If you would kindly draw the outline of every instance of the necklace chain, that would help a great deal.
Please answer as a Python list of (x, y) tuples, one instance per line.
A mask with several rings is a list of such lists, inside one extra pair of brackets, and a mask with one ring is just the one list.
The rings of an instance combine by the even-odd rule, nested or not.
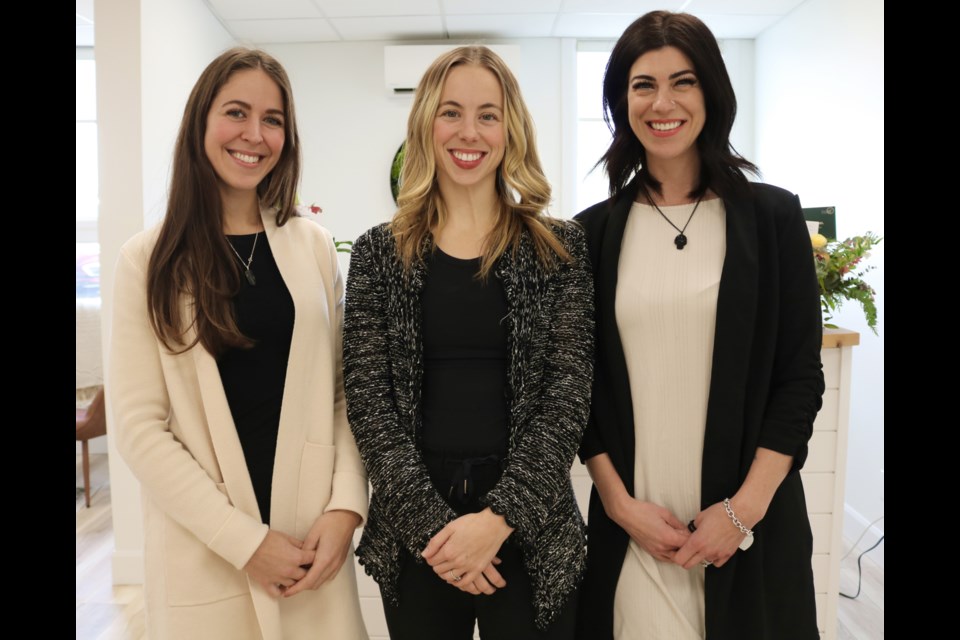
[(228, 240), (228, 244), (244, 268), (244, 274), (251, 286), (255, 286), (256, 280), (249, 266), (251, 266), (260, 232), (257, 231), (250, 254), (247, 260), (245, 262), (233, 245), (233, 243)]
[(674, 239), (677, 250), (681, 250), (687, 245), (688, 241), (684, 233), (703, 198), (702, 194), (698, 199), (687, 221), (682, 229), (676, 226), (663, 212), (655, 202), (648, 192), (644, 189), (645, 194), (648, 200), (657, 211), (672, 227), (678, 231), (678, 235)]

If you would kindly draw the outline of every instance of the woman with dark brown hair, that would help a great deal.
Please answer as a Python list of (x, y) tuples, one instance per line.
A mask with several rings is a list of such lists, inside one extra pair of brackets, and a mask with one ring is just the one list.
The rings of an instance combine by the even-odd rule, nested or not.
[(531, 120), (513, 75), (498, 55), (484, 47), (459, 47), (439, 57), (422, 76), (410, 114), (398, 209), (391, 222), (370, 229), (355, 242), (349, 274), (344, 332), (344, 372), (350, 422), (373, 486), (369, 520), (358, 548), (360, 561), (380, 585), (388, 627), (393, 640), (469, 640), (477, 623), (483, 638), (494, 640), (573, 639), (577, 591), (585, 563), (584, 525), (571, 487), (570, 470), (588, 414), (593, 354), (592, 286), (581, 228), (544, 215), (551, 191), (541, 169)]
[(223, 53), (203, 71), (188, 99), (176, 143), (167, 212), (160, 226), (138, 234), (123, 246), (117, 267), (109, 376), (117, 447), (142, 485), (145, 526), (145, 602), (150, 638), (291, 639), (324, 636), (354, 640), (367, 637), (360, 613), (352, 562), (347, 561), (354, 531), (366, 515), (368, 482), (347, 422), (340, 367), (343, 287), (331, 234), (313, 222), (295, 216), (294, 202), (300, 170), (300, 149), (289, 77), (277, 61), (263, 52), (237, 48)]
[(812, 540), (800, 475), (824, 387), (820, 363), (821, 323), (811, 248), (798, 197), (777, 187), (748, 182), (743, 172), (757, 169), (733, 150), (728, 139), (737, 109), (735, 96), (715, 38), (703, 22), (688, 14), (656, 11), (643, 16), (627, 28), (613, 49), (604, 79), (604, 107), (614, 140), (601, 160), (609, 177), (611, 197), (576, 216), (586, 229), (597, 294), (597, 358), (591, 420), (579, 452), (594, 481), (589, 517), (588, 569), (581, 596), (580, 638), (753, 640), (817, 639), (812, 568)]

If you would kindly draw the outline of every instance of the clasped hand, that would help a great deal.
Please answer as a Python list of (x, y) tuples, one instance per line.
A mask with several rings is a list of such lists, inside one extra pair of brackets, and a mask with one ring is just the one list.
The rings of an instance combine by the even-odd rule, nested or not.
[(615, 520), (638, 545), (659, 561), (675, 563), (689, 570), (706, 561), (717, 567), (723, 566), (736, 551), (744, 536), (731, 522), (721, 503), (715, 504), (698, 514), (694, 520), (694, 533), (669, 510), (658, 505), (629, 498), (618, 506)]
[(745, 535), (731, 522), (722, 503), (716, 503), (698, 514), (694, 520), (695, 531), (675, 554), (673, 560), (677, 564), (690, 569), (705, 561), (721, 568), (737, 550)]
[(690, 534), (687, 528), (671, 511), (654, 503), (637, 500), (628, 496), (617, 508), (613, 518), (638, 545), (660, 562), (673, 562), (675, 553), (689, 540)]
[(350, 511), (334, 510), (321, 515), (315, 522), (303, 541), (281, 532), (271, 529), (245, 567), (245, 571), (273, 597), (291, 597), (306, 589), (316, 589), (336, 577), (346, 558), (352, 539), (353, 531), (360, 522), (360, 516)]
[(506, 587), (506, 582), (496, 568), (500, 561), (496, 554), (513, 530), (504, 519), (487, 508), (478, 513), (465, 514), (449, 523), (432, 538), (421, 554), (439, 577), (453, 586), (472, 594), (493, 594), (498, 588)]

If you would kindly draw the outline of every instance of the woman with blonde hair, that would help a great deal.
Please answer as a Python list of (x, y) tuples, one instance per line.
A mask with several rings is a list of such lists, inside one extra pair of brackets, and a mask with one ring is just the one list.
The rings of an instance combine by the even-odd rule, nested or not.
[(588, 414), (593, 354), (592, 281), (586, 260), (583, 232), (576, 226), (543, 215), (551, 194), (537, 154), (532, 122), (513, 74), (496, 54), (484, 47), (460, 47), (441, 56), (429, 67), (418, 87), (409, 121), (398, 209), (392, 221), (369, 230), (355, 242), (349, 275), (344, 333), (344, 372), (350, 423), (373, 486), (370, 516), (358, 550), (360, 561), (380, 585), (392, 639), (472, 639), (475, 622), (484, 638), (573, 638), (577, 589), (584, 570), (584, 528), (568, 475)]
[(175, 149), (167, 213), (159, 227), (142, 232), (123, 245), (117, 266), (109, 377), (117, 447), (140, 482), (143, 495), (145, 543), (145, 599), (148, 635), (155, 639), (284, 640), (322, 636), (352, 640), (368, 638), (360, 612), (352, 561), (347, 563), (353, 532), (367, 513), (367, 479), (346, 418), (340, 363), (343, 287), (331, 234), (311, 221), (296, 217), (294, 203), (300, 168), (300, 149), (290, 82), (279, 62), (263, 52), (235, 47), (219, 56), (202, 72), (187, 101)]

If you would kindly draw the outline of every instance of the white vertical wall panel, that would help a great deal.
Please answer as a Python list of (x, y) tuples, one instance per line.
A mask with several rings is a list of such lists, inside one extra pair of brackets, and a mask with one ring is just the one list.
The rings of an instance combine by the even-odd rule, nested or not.
[(822, 403), (822, 407), (815, 420), (814, 427), (814, 431), (836, 431), (838, 427), (838, 416), (840, 401), (840, 391), (836, 389), (828, 389), (823, 393)]
[(811, 439), (808, 444), (808, 456), (804, 466), (803, 470), (807, 472), (831, 472), (835, 470), (836, 458), (837, 431), (815, 431)]
[(819, 472), (813, 473), (801, 472), (807, 506), (808, 513), (833, 513), (835, 474)]
[(825, 553), (829, 553), (831, 549), (831, 534), (834, 518), (832, 514), (809, 514), (810, 523), (813, 536), (813, 554)]

